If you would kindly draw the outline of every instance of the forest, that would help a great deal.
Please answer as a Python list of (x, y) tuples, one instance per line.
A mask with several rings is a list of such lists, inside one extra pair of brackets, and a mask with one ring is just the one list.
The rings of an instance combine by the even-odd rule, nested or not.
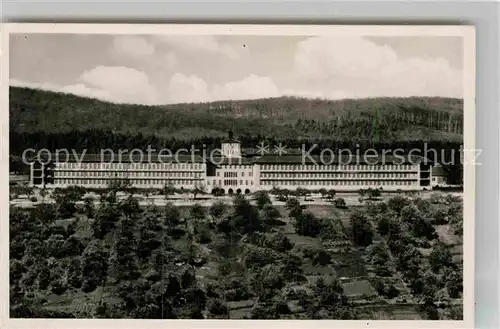
[(360, 193), (360, 206), (350, 206), (333, 191), (320, 191), (332, 204), (324, 206), (306, 206), (306, 194), (290, 192), (278, 195), (285, 201), (280, 206), (271, 201), (273, 196), (259, 191), (250, 196), (237, 195), (233, 198), (223, 198), (206, 208), (195, 202), (188, 207), (174, 205), (175, 195), (162, 190), (156, 192), (167, 200), (166, 206), (139, 206), (138, 197), (133, 191), (116, 184), (95, 194), (80, 187), (70, 187), (49, 192), (52, 203), (44, 192), (33, 208), (10, 208), (10, 317), (84, 318), (299, 319), (462, 319), (462, 198), (435, 192), (427, 200), (415, 195), (395, 195), (384, 201), (375, 194)]
[(10, 130), (19, 133), (68, 133), (74, 131), (103, 131), (130, 136), (149, 135), (159, 138), (186, 140), (219, 137), (225, 137), (228, 130), (233, 130), (236, 135), (249, 137), (264, 136), (271, 138), (296, 139), (326, 139), (338, 141), (353, 141), (377, 143), (391, 143), (399, 141), (431, 141), (462, 142), (463, 102), (459, 99), (426, 97), (329, 100), (286, 97), (240, 101), (232, 101), (151, 106), (124, 104), (115, 104), (68, 94), (25, 88), (11, 87), (9, 96), (10, 110)]

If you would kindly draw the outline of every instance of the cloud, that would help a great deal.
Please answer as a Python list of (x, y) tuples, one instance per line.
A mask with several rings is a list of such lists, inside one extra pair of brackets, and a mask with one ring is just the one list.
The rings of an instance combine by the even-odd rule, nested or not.
[(140, 71), (125, 67), (115, 67), (99, 66), (90, 70), (83, 72), (77, 82), (73, 84), (65, 85), (46, 83), (36, 83), (11, 79), (10, 84), (14, 86), (34, 88), (59, 92), (70, 93), (81, 96), (95, 98), (107, 101), (121, 103), (158, 104), (159, 100), (156, 87), (151, 84), (147, 75)]
[(98, 66), (90, 70), (83, 72), (78, 80), (92, 88), (108, 92), (117, 102), (152, 104), (158, 103), (156, 88), (150, 83), (148, 75), (141, 71), (132, 68), (124, 67)]
[(401, 59), (391, 47), (378, 45), (371, 41), (360, 37), (344, 37), (322, 36), (307, 39), (299, 42), (294, 58), (294, 67), (293, 71), (298, 83), (295, 89), (306, 88), (321, 91), (325, 97), (334, 98), (335, 94), (346, 95), (353, 97), (406, 96), (441, 96), (462, 97), (462, 75), (460, 70), (452, 68), (446, 60), (439, 58), (429, 58), (425, 59), (413, 58)]
[(238, 52), (231, 46), (218, 41), (214, 36), (177, 35), (170, 35), (168, 36), (155, 36), (154, 39), (176, 50), (195, 55), (201, 52), (217, 55), (222, 55), (232, 59), (238, 58)]
[(199, 77), (194, 75), (186, 75), (179, 73), (175, 73), (171, 78), (166, 89), (166, 101), (170, 103), (197, 102), (204, 102), (222, 100), (237, 100), (261, 98), (276, 97), (281, 95), (278, 89), (270, 77), (259, 77), (255, 75), (251, 75), (241, 80), (232, 81), (222, 84), (217, 84), (212, 88), (208, 85), (206, 81)]
[(176, 67), (178, 65), (179, 61), (178, 57), (174, 52), (170, 52), (165, 56), (164, 61), (165, 67), (168, 69), (172, 69)]
[(155, 48), (146, 38), (138, 36), (116, 36), (113, 40), (112, 47), (112, 51), (116, 54), (120, 56), (127, 56), (135, 58), (142, 58), (148, 56), (152, 56), (155, 52)]
[(206, 82), (202, 79), (198, 77), (193, 75), (187, 76), (180, 73), (175, 73), (171, 78), (168, 84), (166, 92), (166, 97), (170, 103), (197, 102), (204, 102), (210, 100), (211, 98), (208, 91), (208, 87)]
[(218, 84), (214, 86), (212, 94), (213, 99), (227, 100), (232, 99), (236, 100), (260, 98), (277, 97), (281, 95), (277, 87), (272, 79), (268, 77), (260, 77), (252, 74), (241, 80), (228, 82), (224, 84)]

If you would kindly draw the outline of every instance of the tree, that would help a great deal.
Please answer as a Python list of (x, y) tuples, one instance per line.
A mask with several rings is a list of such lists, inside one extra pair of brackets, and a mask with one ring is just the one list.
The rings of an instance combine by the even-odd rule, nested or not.
[(452, 256), (448, 248), (441, 244), (435, 246), (431, 252), (429, 256), (429, 264), (434, 272), (437, 273), (441, 268), (448, 267), (452, 265), (453, 265)]
[(108, 267), (108, 256), (103, 247), (97, 240), (92, 240), (87, 246), (84, 251), (82, 255), (82, 271), (83, 283), (82, 288), (84, 292), (89, 292), (93, 291), (100, 285), (104, 285), (106, 279)]
[(288, 238), (285, 234), (284, 234), (280, 232), (276, 233), (268, 234), (265, 237), (265, 241), (264, 246), (268, 247), (279, 252), (284, 252), (288, 251), (292, 249), (294, 245)]
[(56, 203), (57, 211), (62, 218), (71, 217), (76, 211), (76, 202), (82, 198), (85, 193), (85, 189), (75, 186), (71, 186), (64, 189), (56, 188), (53, 193), (52, 196)]
[(394, 265), (389, 256), (389, 250), (387, 245), (383, 242), (377, 242), (379, 243), (372, 244), (366, 248), (365, 253), (368, 263), (374, 266), (375, 272), (378, 276), (387, 277), (391, 276), (393, 272)]
[(367, 192), (365, 189), (360, 189), (359, 188), (358, 193), (360, 200), (363, 200)]
[[(402, 272), (406, 279), (411, 281), (413, 279), (420, 277), (420, 270), (422, 266), (422, 261), (423, 257), (420, 251), (414, 247), (414, 246), (402, 243), (403, 246), (401, 251), (396, 254), (396, 265), (398, 269)], [(395, 252), (391, 248), (391, 251)]]
[(210, 214), (215, 221), (220, 220), (223, 216), (226, 210), (226, 205), (221, 201), (217, 201), (219, 202), (214, 202), (211, 206), (209, 212), (211, 213)]
[(320, 193), (321, 197), (321, 198), (325, 198), (328, 193), (326, 189), (324, 188), (320, 188), (318, 192)]
[(387, 203), (388, 203), (389, 208), (396, 212), (396, 214), (400, 215), (404, 207), (410, 204), (411, 202), (409, 199), (399, 195), (389, 199)]
[(241, 195), (237, 195), (234, 199), (233, 206), (234, 211), (231, 219), (233, 228), (241, 234), (251, 233), (264, 230), (264, 226), (262, 222), (258, 211), (245, 197)]
[(430, 220), (426, 219), (422, 217), (417, 217), (419, 218), (416, 218), (414, 223), (412, 223), (411, 227), (411, 231), (415, 237), (424, 237), (428, 240), (432, 240), (438, 237), (435, 229)]
[(254, 199), (258, 208), (261, 209), (265, 208), (263, 207), (269, 204), (272, 204), (271, 200), (268, 195), (267, 192), (263, 191), (259, 191), (254, 194)]
[(59, 215), (56, 208), (53, 204), (46, 204), (44, 203), (39, 205), (34, 209), (33, 214), (34, 219), (42, 223), (43, 225), (48, 226), (52, 224), (57, 218), (58, 220)]
[(309, 236), (314, 237), (318, 236), (321, 230), (321, 222), (310, 212), (305, 212), (296, 217), (295, 228), (296, 232), (301, 235)]
[(87, 218), (92, 218), (94, 217), (95, 209), (93, 199), (89, 197), (86, 197), (84, 200), (84, 207)]
[(80, 256), (83, 251), (85, 248), (84, 244), (81, 241), (77, 236), (72, 235), (67, 238), (64, 242), (61, 247), (61, 253), (65, 256)]
[(215, 187), (212, 191), (212, 193), (213, 193), (215, 197), (219, 197), (223, 195), (224, 195), (224, 189), (219, 187)]
[(164, 187), (163, 189), (163, 193), (165, 197), (165, 200), (168, 200), (170, 195), (174, 195), (175, 193), (175, 188), (173, 184), (169, 181)]
[(334, 200), (334, 204), (336, 208), (343, 209), (347, 208), (347, 206), (345, 200), (342, 198), (338, 198)]
[(225, 319), (229, 319), (229, 310), (228, 306), (220, 299), (216, 298), (214, 299), (210, 299), (208, 302), (207, 309), (209, 313), (209, 318), (216, 318), (220, 319), (224, 318)]
[(112, 231), (115, 227), (115, 223), (120, 220), (120, 212), (116, 206), (111, 204), (105, 204), (100, 207), (95, 216), (95, 218), (91, 225), (93, 232), (94, 236), (98, 239), (103, 239), (105, 235)]
[(73, 287), (77, 289), (79, 289), (82, 285), (82, 275), (81, 277), (82, 269), (80, 257), (72, 257), (69, 263), (68, 270), (68, 284)]
[(370, 188), (365, 192), (368, 194), (368, 198), (371, 200), (377, 199), (381, 197), (381, 193), (380, 190), (371, 188)]
[(42, 189), (41, 189), (39, 193), (42, 198), (42, 203), (45, 203), (45, 197), (49, 194), (47, 190), (44, 188)]
[[(327, 191), (327, 198), (331, 201), (332, 199), (333, 201), (336, 194), (336, 190), (332, 189), (331, 189)], [(345, 200), (344, 202), (344, 207), (345, 205)], [(342, 200), (344, 199), (339, 199)], [(338, 208), (340, 208), (339, 206)]]
[(350, 221), (352, 233), (353, 241), (355, 245), (362, 246), (367, 246), (371, 244), (373, 239), (373, 229), (370, 222), (363, 213), (357, 211), (351, 215)]
[(458, 271), (454, 270), (456, 271), (448, 271), (448, 272), (446, 276), (446, 288), (450, 297), (453, 298), (459, 298), (463, 291), (463, 280), (462, 271)]
[(120, 222), (120, 224), (114, 236), (112, 248), (111, 249), (109, 262), (111, 266), (111, 273), (115, 280), (118, 282), (122, 280), (132, 280), (137, 279), (140, 275), (137, 256), (138, 246), (137, 240), (134, 234), (135, 225), (135, 221), (124, 217)]
[(296, 218), (302, 214), (303, 208), (300, 204), (297, 198), (291, 198), (289, 199), (288, 199), (285, 205), (285, 209), (289, 212), (289, 217)]
[(320, 248), (309, 248), (304, 250), (304, 256), (312, 260), (312, 264), (315, 266), (319, 265), (321, 266), (325, 266), (331, 263), (332, 259), (330, 254), (324, 250)]
[(196, 196), (200, 194), (204, 194), (205, 192), (205, 187), (201, 184), (197, 183), (192, 191), (193, 196), (193, 200), (196, 200)]
[(205, 218), (206, 214), (205, 213), (205, 209), (199, 204), (197, 203), (193, 205), (190, 210), (190, 217), (196, 220), (200, 220)]
[(178, 208), (171, 203), (170, 202), (166, 204), (164, 211), (164, 225), (168, 227), (174, 227), (180, 223), (181, 216), (179, 211)]
[(389, 233), (390, 225), (390, 221), (391, 221), (387, 216), (386, 214), (381, 214), (376, 216), (375, 220), (377, 223), (377, 231), (381, 236), (385, 236)]
[(127, 217), (131, 217), (135, 215), (136, 214), (143, 212), (142, 211), (140, 207), (139, 200), (135, 197), (131, 195), (129, 195), (126, 199), (120, 202), (119, 206), (121, 210)]
[(306, 189), (299, 187), (296, 189), (296, 193), (295, 193), (298, 198), (302, 196), (304, 197), (304, 201), (306, 200), (308, 193), (308, 191)]
[(288, 281), (298, 281), (304, 279), (302, 266), (303, 264), (302, 258), (296, 255), (288, 253), (281, 259), (282, 268), (281, 266), (281, 271), (284, 277)]
[(263, 219), (266, 224), (270, 226), (272, 226), (276, 225), (278, 221), (277, 220), (282, 216), (277, 208), (270, 204), (266, 204), (262, 210)]

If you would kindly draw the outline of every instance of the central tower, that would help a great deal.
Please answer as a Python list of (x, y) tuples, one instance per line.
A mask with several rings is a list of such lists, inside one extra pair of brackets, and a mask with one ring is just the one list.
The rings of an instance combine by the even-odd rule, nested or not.
[(228, 158), (240, 158), (241, 156), (240, 141), (237, 140), (233, 138), (233, 132), (229, 130), (228, 134), (228, 138), (223, 140), (221, 144), (222, 155)]

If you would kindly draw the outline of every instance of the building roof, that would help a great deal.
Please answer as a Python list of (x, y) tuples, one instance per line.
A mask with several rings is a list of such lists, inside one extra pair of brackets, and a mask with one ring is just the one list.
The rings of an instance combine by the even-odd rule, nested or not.
[(216, 156), (218, 157), (213, 157), (207, 158), (207, 160), (215, 165), (251, 165), (255, 163), (255, 159), (253, 158), (240, 157), (236, 158), (230, 158), (222, 156)]
[(240, 141), (236, 139), (232, 138), (227, 138), (221, 141), (223, 142), (220, 143), (240, 143)]
[(256, 159), (255, 162), (261, 164), (278, 164), (282, 163), (287, 164), (339, 164), (343, 165), (366, 164), (370, 165), (387, 163), (390, 164), (400, 164), (419, 163), (425, 160), (425, 158), (418, 156), (389, 156), (391, 155), (383, 156), (351, 156), (347, 155), (339, 157), (340, 156), (313, 156), (281, 155), (283, 156), (275, 155), (265, 155)]
[(432, 176), (447, 176), (447, 174), (442, 165), (438, 164), (432, 167)]
[[(64, 153), (58, 154), (53, 154), (41, 156), (41, 160), (45, 161), (49, 160), (57, 162), (91, 162), (114, 163), (160, 163), (202, 163), (207, 161), (203, 157), (195, 155), (185, 154), (185, 153), (177, 155), (174, 153), (171, 157), (168, 153), (162, 154), (152, 154), (148, 155), (145, 151), (141, 158), (141, 154), (122, 154), (120, 159), (120, 154), (85, 154), (75, 154), (70, 153), (68, 157)], [(40, 159), (37, 157), (33, 157), (30, 161), (36, 161)]]

